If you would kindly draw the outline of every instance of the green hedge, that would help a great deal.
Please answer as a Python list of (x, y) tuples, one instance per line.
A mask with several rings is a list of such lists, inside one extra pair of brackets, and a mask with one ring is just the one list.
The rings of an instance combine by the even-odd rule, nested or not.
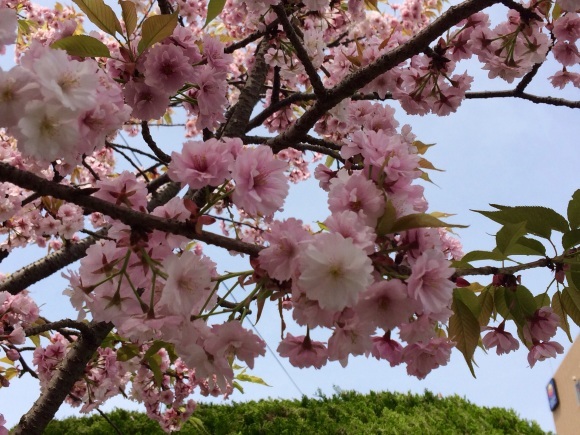
[[(439, 398), (427, 390), (424, 395), (418, 395), (384, 392), (365, 395), (354, 392), (341, 392), (331, 397), (321, 396), (317, 399), (304, 397), (300, 400), (265, 400), (223, 405), (200, 405), (193, 416), (202, 422), (205, 430), (201, 430), (193, 422), (186, 424), (180, 433), (185, 434), (300, 434), (349, 434), (486, 434), (545, 434), (537, 423), (521, 420), (513, 410), (479, 407), (458, 396)], [(74, 434), (114, 434), (115, 432), (102, 416), (96, 414), (90, 417), (74, 418), (51, 422), (45, 434), (53, 435)], [(107, 415), (123, 434), (138, 435), (163, 434), (158, 425), (143, 414), (117, 409)]]

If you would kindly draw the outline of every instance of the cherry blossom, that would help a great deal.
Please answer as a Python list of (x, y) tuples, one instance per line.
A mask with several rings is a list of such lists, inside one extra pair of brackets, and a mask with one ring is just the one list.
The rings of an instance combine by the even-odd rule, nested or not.
[(336, 233), (324, 233), (316, 236), (310, 244), (299, 253), (300, 273), (297, 284), (299, 288), (303, 290), (310, 299), (316, 300), (322, 309), (338, 311), (355, 305), (360, 295), (372, 282), (372, 268), (371, 263), (365, 252), (355, 245), (352, 240)]
[[(0, 277), (13, 294), (0, 291), (0, 350), (18, 374), (30, 354), (45, 398), (60, 390), (68, 403), (88, 413), (119, 393), (143, 403), (147, 412), (166, 432), (177, 430), (195, 410), (194, 394), (229, 397), (237, 383), (238, 361), (253, 370), (257, 358), (265, 355), (266, 342), (242, 325), (259, 319), (268, 303), (280, 317), (278, 352), (294, 366), (319, 368), (334, 360), (346, 367), (351, 356), (370, 356), (394, 366), (405, 362), (408, 374), (421, 378), (449, 361), (451, 350), (466, 332), (500, 355), (518, 349), (521, 341), (529, 350), (529, 365), (564, 352), (553, 338), (558, 326), (567, 326), (566, 297), (559, 286), (543, 307), (522, 285), (518, 273), (536, 262), (489, 268), (462, 264), (462, 245), (445, 223), (447, 214), (431, 212), (421, 180), (435, 167), (425, 155), (431, 145), (407, 124), (399, 128), (398, 113), (445, 116), (459, 110), (465, 98), (506, 98), (510, 95), (543, 103), (577, 107), (577, 102), (532, 95), (528, 85), (539, 68), (553, 68), (545, 75), (556, 88), (580, 87), (578, 2), (571, 0), (533, 4), (503, 2), (504, 18), (489, 17), (483, 4), (467, 1), (450, 10), (436, 28), (432, 24), (440, 12), (437, 2), (412, 0), (370, 11), (358, 0), (341, 3), (312, 0), (278, 5), (273, 1), (228, 1), (213, 22), (205, 23), (208, 2), (178, 0), (174, 13), (133, 2), (138, 18), (133, 26), (125, 8), (120, 23), (98, 22), (96, 30), (79, 35), (102, 11), (86, 17), (71, 8), (6, 3), (0, 10), (0, 47), (15, 43), (16, 66), (0, 73), (0, 216), (1, 252), (12, 253), (34, 245), (51, 253), (28, 271)], [(40, 309), (18, 280), (59, 270), (68, 263), (66, 295), (78, 313), (77, 321), (40, 320)], [(328, 209), (327, 215), (314, 223), (283, 209), (287, 196), (314, 174)], [(49, 381), (63, 379), (62, 362), (73, 363), (70, 350), (88, 342), (92, 347), (71, 388), (49, 388)], [(563, 284), (576, 257), (576, 245), (546, 260), (556, 274), (556, 286)], [(512, 84), (513, 91), (481, 92), (473, 68), (488, 71), (488, 77)], [(227, 264), (217, 264), (206, 254), (220, 249), (238, 257), (246, 268), (232, 271)], [(470, 322), (471, 331), (456, 331), (459, 303)], [(164, 130), (181, 126), (184, 139), (168, 143)], [(321, 204), (302, 194), (300, 212)], [(472, 349), (457, 345), (469, 362), (474, 356), (476, 339)], [(478, 303), (492, 295), (494, 307), (482, 311)], [(572, 205), (567, 216), (571, 232), (577, 227)], [(507, 311), (499, 302), (517, 294)], [(480, 272), (479, 283), (463, 275)], [(102, 325), (112, 328), (93, 340)], [(505, 330), (513, 322), (519, 338)], [(161, 20), (164, 32), (150, 33)], [(0, 433), (5, 433), (5, 418), (0, 414)], [(288, 333), (305, 327), (305, 336)], [(11, 383), (0, 374), (2, 387)]]

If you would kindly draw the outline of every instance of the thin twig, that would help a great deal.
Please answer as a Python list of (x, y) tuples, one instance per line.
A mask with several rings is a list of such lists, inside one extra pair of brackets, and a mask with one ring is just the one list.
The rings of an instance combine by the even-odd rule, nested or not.
[(141, 124), (142, 132), (142, 136), (145, 141), (149, 147), (161, 162), (168, 164), (171, 160), (171, 157), (161, 150), (153, 139), (150, 133), (149, 127), (147, 121), (142, 121)]
[(323, 98), (326, 96), (327, 90), (324, 86), (321, 79), (308, 54), (296, 32), (296, 30), (290, 22), (283, 5), (275, 5), (272, 8), (278, 17), (283, 27), (287, 37), (291, 43), (309, 78), (315, 93), (318, 98)]

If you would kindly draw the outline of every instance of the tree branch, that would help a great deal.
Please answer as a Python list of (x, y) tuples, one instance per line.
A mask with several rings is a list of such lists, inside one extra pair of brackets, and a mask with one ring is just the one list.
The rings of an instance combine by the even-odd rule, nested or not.
[(271, 104), (265, 109), (248, 122), (247, 126), (245, 131), (247, 132), (262, 125), (266, 120), (269, 117), (280, 110), (294, 103), (302, 101), (311, 101), (316, 99), (316, 96), (313, 94), (299, 93), (295, 93), (277, 102)]
[(43, 392), (28, 412), (22, 416), (18, 425), (13, 431), (13, 435), (23, 435), (42, 434), (45, 428), (66, 398), (77, 380), (83, 375), (86, 366), (101, 343), (111, 330), (114, 325), (102, 322), (90, 325), (91, 334), (81, 334), (79, 338), (72, 346), (65, 358), (60, 364)]
[[(98, 240), (94, 237), (88, 237), (78, 242), (69, 244), (61, 249), (50, 254), (45, 257), (18, 270), (5, 278), (0, 283), (0, 291), (6, 291), (13, 295), (16, 295), (28, 287), (60, 270), (85, 256), (87, 248)], [(96, 233), (100, 235), (107, 235), (107, 229), (101, 229)]]
[(289, 40), (294, 48), (297, 56), (303, 65), (312, 85), (314, 92), (319, 99), (324, 98), (327, 92), (315, 68), (310, 59), (308, 54), (296, 32), (289, 20), (282, 5), (274, 5), (272, 8), (277, 15)]
[(509, 97), (518, 98), (530, 101), (536, 104), (546, 104), (571, 108), (580, 108), (580, 101), (573, 101), (560, 98), (538, 96), (522, 92), (518, 92), (515, 88), (514, 90), (500, 91), (493, 91), (471, 92), (466, 93), (466, 99), (476, 99), (499, 98), (505, 98)]
[[(518, 91), (517, 88), (511, 90), (489, 91), (484, 91), (466, 92), (465, 97), (467, 99), (509, 98), (518, 98), (530, 101), (537, 104), (545, 104), (566, 107), (575, 109), (580, 108), (580, 101), (573, 101), (560, 98), (539, 96)], [(373, 93), (371, 94), (357, 94), (353, 95), (352, 100), (359, 100), (384, 101), (393, 99), (392, 94), (387, 93), (383, 99)]]
[(405, 43), (386, 53), (370, 64), (350, 74), (336, 86), (328, 91), (325, 99), (320, 99), (297, 120), (297, 122), (268, 143), (276, 153), (302, 140), (307, 133), (324, 114), (345, 99), (351, 96), (359, 89), (369, 83), (377, 77), (415, 55), (422, 53), (435, 40), (460, 21), (482, 10), (499, 2), (501, 0), (469, 0), (451, 8)]
[(264, 57), (267, 47), (266, 41), (261, 41), (257, 50), (254, 64), (249, 74), (245, 85), (240, 94), (238, 101), (234, 107), (221, 136), (228, 137), (241, 137), (246, 130), (252, 111), (260, 99), (268, 71), (268, 65), (266, 65)]
[(149, 147), (161, 162), (167, 164), (171, 161), (171, 157), (160, 149), (152, 138), (147, 121), (142, 121), (141, 125), (142, 131), (142, 136), (145, 141)]
[(48, 331), (55, 330), (63, 328), (71, 328), (75, 329), (79, 331), (83, 334), (89, 336), (93, 334), (93, 331), (88, 323), (85, 323), (80, 321), (76, 321), (69, 319), (63, 319), (59, 321), (51, 322), (36, 326), (24, 329), (25, 334), (27, 337), (39, 334), (43, 332)]
[(278, 19), (274, 20), (274, 21), (267, 25), (266, 29), (262, 31), (258, 31), (253, 33), (247, 37), (240, 41), (233, 43), (226, 47), (225, 46), (224, 52), (228, 54), (232, 53), (236, 50), (245, 47), (252, 42), (258, 40), (263, 36), (269, 34), (278, 27), (279, 23)]
[(229, 250), (233, 250), (250, 255), (257, 255), (260, 249), (258, 246), (232, 239), (205, 231), (198, 234), (195, 230), (195, 225), (189, 222), (184, 223), (174, 220), (165, 219), (132, 210), (88, 195), (80, 189), (54, 183), (29, 172), (18, 169), (6, 163), (0, 163), (0, 181), (8, 181), (22, 188), (35, 191), (44, 196), (50, 196), (70, 202), (78, 205), (88, 212), (99, 212), (118, 220), (134, 228), (142, 228), (150, 230), (157, 230), (180, 235), (208, 243)]

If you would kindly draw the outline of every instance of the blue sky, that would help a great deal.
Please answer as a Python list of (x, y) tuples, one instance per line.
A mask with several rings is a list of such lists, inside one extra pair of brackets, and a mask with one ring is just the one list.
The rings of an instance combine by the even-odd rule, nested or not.
[[(465, 101), (456, 113), (444, 118), (433, 116), (407, 117), (395, 102), (396, 117), (401, 124), (409, 123), (420, 140), (426, 143), (435, 143), (426, 156), (435, 166), (446, 171), (430, 175), (436, 185), (426, 185), (426, 196), (430, 204), (430, 210), (457, 214), (449, 221), (470, 225), (468, 229), (457, 230), (466, 251), (493, 248), (494, 234), (500, 227), (469, 210), (489, 208), (488, 203), (512, 205), (541, 205), (551, 207), (565, 215), (567, 203), (574, 191), (580, 187), (578, 172), (580, 165), (580, 117), (574, 110), (534, 104), (530, 102), (510, 99)], [(351, 358), (348, 367), (343, 369), (336, 361), (319, 370), (301, 370), (292, 368), (284, 359), (280, 361), (297, 386), (298, 390), (271, 354), (257, 362), (253, 373), (263, 378), (271, 387), (248, 385), (244, 396), (236, 392), (231, 399), (238, 401), (272, 397), (299, 397), (302, 393), (312, 397), (318, 389), (327, 394), (333, 394), (335, 386), (344, 390), (352, 389), (363, 392), (384, 390), (422, 392), (426, 389), (445, 395), (458, 394), (479, 405), (513, 408), (524, 418), (537, 420), (545, 430), (555, 430), (545, 393), (545, 386), (557, 368), (561, 358), (539, 363), (531, 370), (528, 366), (525, 349), (501, 357), (478, 350), (475, 355), (477, 380), (472, 377), (460, 353), (454, 350), (449, 364), (433, 372), (422, 382), (408, 376), (403, 367), (391, 368), (383, 362), (364, 358)], [(294, 215), (311, 224), (328, 216), (325, 196), (316, 186), (316, 182), (308, 182), (293, 188), (285, 208), (285, 215)], [(36, 382), (28, 378), (14, 381), (12, 387), (0, 389), (0, 411), (13, 426), (36, 398), (39, 391)], [(60, 296), (67, 283), (55, 275), (30, 289), (43, 303), (42, 311), (52, 318), (74, 315), (66, 298)], [(276, 308), (267, 308), (257, 328), (273, 349), (277, 347), (280, 334)], [(555, 67), (545, 65), (529, 91), (543, 95), (555, 95), (580, 100), (580, 92), (576, 88), (557, 93), (545, 80), (546, 71), (553, 72)], [(536, 271), (523, 274), (523, 283), (534, 292), (542, 292), (552, 278), (548, 271)], [(208, 248), (207, 253), (219, 263), (221, 271), (247, 267), (245, 261)], [(3, 273), (11, 272), (24, 265), (31, 253), (23, 250), (12, 255), (0, 265)], [(510, 85), (485, 79), (485, 73), (477, 74), (476, 90), (506, 88)], [(130, 402), (116, 400), (104, 409), (114, 406), (135, 407)], [(76, 413), (66, 405), (58, 412), (60, 417)], [(557, 337), (566, 349), (570, 344), (562, 333)], [(180, 143), (181, 137), (165, 136), (173, 143)], [(580, 328), (574, 326), (572, 336), (578, 336)], [(481, 284), (489, 282), (482, 277)]]

